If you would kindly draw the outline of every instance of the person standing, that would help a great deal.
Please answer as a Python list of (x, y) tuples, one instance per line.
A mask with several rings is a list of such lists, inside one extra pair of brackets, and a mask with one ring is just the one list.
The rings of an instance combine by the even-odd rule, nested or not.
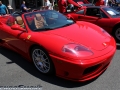
[(8, 10), (6, 6), (3, 4), (2, 5), (2, 1), (0, 1), (0, 15), (4, 15), (8, 14)]
[(64, 13), (68, 10), (66, 10), (67, 6), (67, 1), (65, 0), (59, 0), (58, 3), (59, 11), (60, 13)]
[(54, 4), (54, 0), (51, 0), (51, 10), (53, 10)]
[(20, 8), (23, 13), (28, 12), (29, 9), (30, 11), (30, 8), (27, 8), (25, 4), (25, 2), (24, 0)]
[(115, 0), (108, 0), (108, 2), (109, 6), (114, 7), (115, 5)]
[(43, 5), (42, 9), (46, 9), (47, 11), (47, 9), (51, 10), (51, 7), (52, 5), (49, 0), (44, 0), (44, 7)]
[(13, 9), (11, 5), (9, 3), (7, 7), (8, 9), (10, 15), (13, 11)]
[(108, 6), (108, 0), (103, 1), (105, 2), (105, 6)]

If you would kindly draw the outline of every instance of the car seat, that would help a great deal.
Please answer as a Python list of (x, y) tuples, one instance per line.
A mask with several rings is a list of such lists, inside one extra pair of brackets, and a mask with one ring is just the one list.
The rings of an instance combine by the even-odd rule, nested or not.
[(46, 23), (45, 18), (44, 20), (44, 16), (43, 18), (41, 14), (35, 14), (34, 21), (36, 28), (36, 29), (43, 28)]
[(24, 28), (24, 23), (21, 16), (17, 16), (16, 19), (16, 24), (20, 25), (20, 27)]

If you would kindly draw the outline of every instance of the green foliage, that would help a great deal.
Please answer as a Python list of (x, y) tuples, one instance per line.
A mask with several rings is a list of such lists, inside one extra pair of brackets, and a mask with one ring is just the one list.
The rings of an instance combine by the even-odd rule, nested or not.
[(54, 6), (58, 6), (56, 3)]
[(57, 4), (55, 4), (53, 8), (54, 8), (54, 10), (58, 11), (59, 9)]

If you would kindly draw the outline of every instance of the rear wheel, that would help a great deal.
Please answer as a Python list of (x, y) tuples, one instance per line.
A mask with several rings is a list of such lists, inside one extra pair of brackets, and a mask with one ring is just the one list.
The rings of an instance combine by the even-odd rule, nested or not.
[(120, 42), (120, 27), (116, 27), (114, 30), (113, 35), (117, 42)]
[(31, 52), (31, 56), (34, 63), (34, 64), (39, 71), (44, 74), (53, 74), (54, 72), (54, 66), (49, 56), (46, 52), (45, 50), (40, 47), (36, 46), (38, 47), (34, 47)]

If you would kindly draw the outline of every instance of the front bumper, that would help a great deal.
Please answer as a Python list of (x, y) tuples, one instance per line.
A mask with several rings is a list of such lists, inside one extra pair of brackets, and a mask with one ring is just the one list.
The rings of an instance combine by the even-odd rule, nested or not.
[(73, 61), (62, 59), (64, 58), (55, 57), (57, 56), (50, 55), (53, 62), (55, 66), (56, 71), (56, 75), (60, 77), (68, 80), (77, 81), (81, 82), (90, 80), (97, 77), (105, 71), (109, 65), (115, 53), (116, 49), (117, 48), (114, 48), (106, 54), (99, 57), (94, 58), (87, 60), (79, 60), (77, 61), (73, 60)]

